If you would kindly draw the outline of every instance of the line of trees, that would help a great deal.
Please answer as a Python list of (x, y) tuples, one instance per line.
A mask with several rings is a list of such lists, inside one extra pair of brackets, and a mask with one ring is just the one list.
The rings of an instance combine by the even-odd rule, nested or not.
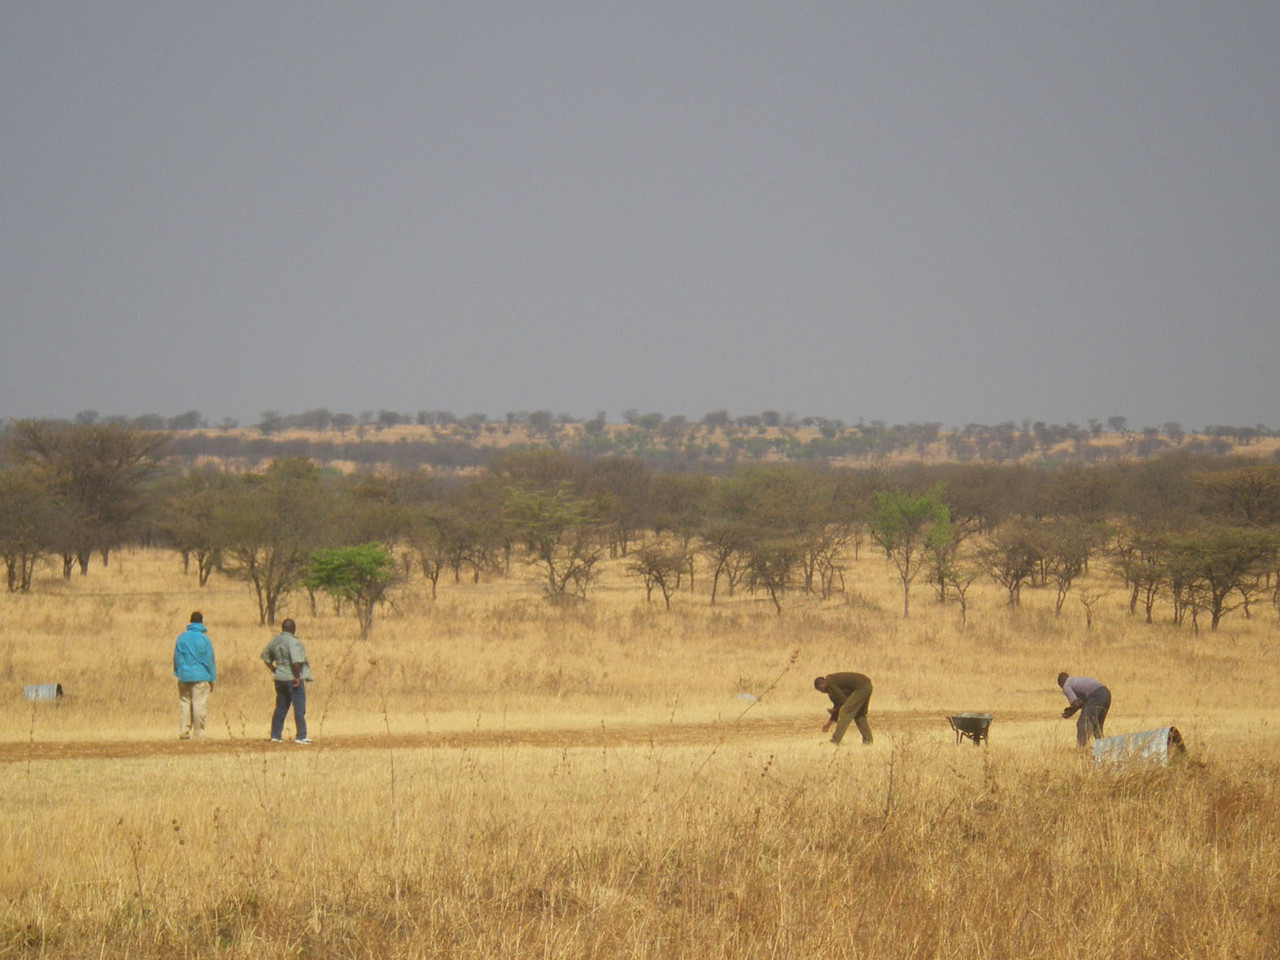
[[(587, 421), (544, 410), (510, 412), (497, 420), (480, 413), (459, 417), (446, 410), (424, 410), (411, 414), (382, 409), (356, 415), (316, 408), (295, 415), (268, 411), (246, 432), (230, 419), (213, 426), (194, 410), (169, 418), (157, 416), (99, 418), (95, 411), (82, 411), (73, 422), (81, 426), (104, 425), (170, 433), (169, 456), (193, 462), (212, 457), (255, 465), (284, 456), (303, 456), (324, 464), (338, 462), (406, 469), (467, 470), (486, 465), (496, 454), (495, 447), (513, 442), (564, 450), (586, 458), (622, 456), (640, 459), (659, 469), (721, 469), (729, 463), (769, 461), (873, 463), (890, 458), (927, 454), (964, 462), (1006, 462), (1039, 458), (1047, 461), (1092, 463), (1156, 456), (1174, 450), (1221, 456), (1277, 434), (1262, 424), (1251, 427), (1207, 426), (1197, 434), (1174, 422), (1132, 430), (1125, 416), (1089, 420), (1085, 425), (1006, 421), (991, 425), (971, 423), (944, 430), (939, 422), (891, 424), (878, 420), (851, 423), (824, 417), (802, 417), (767, 410), (759, 414), (732, 416), (725, 410), (712, 411), (699, 419), (627, 410), (620, 424), (608, 425), (603, 411)], [(411, 425), (429, 429), (409, 437), (401, 432), (393, 444), (382, 438), (386, 430)]]
[(767, 600), (780, 614), (789, 595), (827, 599), (844, 591), (845, 572), (866, 548), (881, 551), (899, 575), (903, 616), (910, 616), (912, 591), (924, 589), (968, 615), (968, 589), (980, 578), (999, 584), (1010, 607), (1020, 606), (1024, 589), (1050, 590), (1058, 614), (1073, 591), (1089, 606), (1076, 584), (1097, 563), (1124, 583), (1132, 614), (1216, 629), (1225, 615), (1268, 604), (1280, 610), (1280, 465), (1188, 455), (1046, 470), (1014, 465), (948, 464), (897, 469), (840, 469), (791, 463), (742, 465), (722, 475), (656, 471), (637, 458), (585, 458), (546, 447), (504, 451), (471, 474), (440, 479), (416, 470), (339, 473), (301, 457), (282, 457), (252, 472), (181, 466), (165, 457), (166, 435), (109, 424), (24, 421), (6, 430), (0, 462), (0, 547), (10, 591), (29, 590), (40, 563), (59, 563), (65, 577), (89, 573), (91, 559), (132, 543), (171, 548), (202, 586), (216, 573), (246, 583), (255, 593), (262, 623), (271, 625), (290, 596), (326, 594), (354, 611), (366, 635), (393, 582), (416, 570), (436, 593), (440, 581), (511, 575), (518, 566), (533, 569), (542, 594), (558, 603), (586, 599), (605, 559), (621, 560), (649, 598), (669, 605), (679, 592), (703, 583), (711, 604), (742, 589)]

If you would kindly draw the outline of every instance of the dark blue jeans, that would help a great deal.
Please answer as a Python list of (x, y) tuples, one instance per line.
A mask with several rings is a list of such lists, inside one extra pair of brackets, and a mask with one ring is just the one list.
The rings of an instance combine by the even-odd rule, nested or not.
[(276, 705), (272, 718), (271, 733), (272, 739), (281, 739), (285, 720), (291, 706), (293, 710), (296, 733), (296, 739), (307, 739), (307, 730), (305, 717), (306, 709), (306, 681), (300, 682), (295, 689), (292, 681), (275, 681)]

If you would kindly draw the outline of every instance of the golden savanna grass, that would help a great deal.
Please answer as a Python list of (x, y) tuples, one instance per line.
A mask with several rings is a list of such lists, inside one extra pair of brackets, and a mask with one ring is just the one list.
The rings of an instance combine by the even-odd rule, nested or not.
[[(891, 568), (868, 552), (848, 567), (846, 594), (825, 602), (789, 595), (779, 618), (767, 602), (741, 593), (711, 606), (703, 579), (665, 610), (614, 562), (584, 604), (550, 606), (527, 578), (443, 585), (434, 604), (423, 584), (408, 584), (362, 643), (354, 618), (295, 597), (290, 608), (314, 665), (309, 716), (315, 747), (266, 743), (273, 690), (258, 655), (268, 638), (248, 587), (217, 578), (200, 590), (171, 553), (137, 550), (66, 583), (48, 573), (30, 594), (0, 596), (0, 957), (501, 957), (1280, 958), (1280, 720), (1275, 609), (1231, 615), (1216, 634), (1130, 620), (1121, 586), (1096, 569), (1089, 587), (1106, 592), (1089, 631), (1075, 599), (1056, 620), (1050, 596), (1028, 592), (1022, 610), (1007, 610), (997, 590), (978, 585), (966, 627), (919, 584), (906, 622)], [(1099, 770), (1078, 755), (1053, 677), (1062, 669), (1099, 676), (1114, 692), (1110, 734), (1176, 724), (1190, 745), (1186, 761), (1169, 767)], [(191, 610), (203, 610), (220, 662), (205, 742), (178, 743), (171, 646)], [(819, 730), (826, 700), (811, 688), (813, 675), (848, 668), (872, 675), (874, 746), (830, 747)], [(962, 709), (995, 713), (989, 746), (957, 745), (944, 717)], [(62, 703), (25, 701), (24, 685), (62, 682)]]

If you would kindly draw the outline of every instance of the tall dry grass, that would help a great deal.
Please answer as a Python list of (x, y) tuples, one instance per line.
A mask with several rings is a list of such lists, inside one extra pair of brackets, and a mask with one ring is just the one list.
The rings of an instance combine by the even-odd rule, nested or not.
[[(442, 586), (438, 603), (411, 587), (362, 643), (353, 618), (293, 607), (314, 666), (310, 718), (315, 747), (265, 744), (273, 691), (257, 656), (267, 639), (248, 588), (217, 579), (203, 591), (181, 575), (173, 555), (139, 550), (71, 582), (44, 578), (32, 594), (0, 597), (0, 746), (6, 750), (0, 798), (0, 956), (619, 957), (1280, 957), (1280, 843), (1274, 610), (1230, 619), (1216, 635), (1131, 622), (1114, 583), (1087, 631), (1077, 603), (1056, 620), (1050, 598), (1030, 593), (1016, 612), (983, 587), (963, 631), (955, 607), (935, 605), (921, 588), (905, 622), (891, 571), (873, 557), (852, 565), (847, 595), (823, 604), (791, 596), (783, 616), (744, 594), (711, 607), (704, 592), (680, 594), (671, 612), (644, 603), (641, 585), (612, 568), (584, 606), (551, 608), (522, 580)], [(1060, 668), (1099, 676), (1115, 691), (1110, 733), (1177, 724), (1191, 745), (1184, 764), (1103, 772), (1080, 758), (1053, 679)], [(203, 610), (220, 659), (206, 744), (177, 744), (171, 644), (192, 608)], [(872, 748), (822, 744), (823, 698), (811, 689), (812, 675), (854, 668), (874, 677)], [(943, 717), (960, 709), (995, 713), (990, 746), (956, 745)], [(61, 681), (68, 694), (61, 704), (25, 702), (24, 684)], [(86, 741), (116, 745), (113, 760), (80, 748)]]

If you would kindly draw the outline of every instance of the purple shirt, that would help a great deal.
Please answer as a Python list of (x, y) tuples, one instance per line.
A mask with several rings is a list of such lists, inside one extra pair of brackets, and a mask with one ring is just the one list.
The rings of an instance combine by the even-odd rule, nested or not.
[(1062, 691), (1071, 706), (1076, 706), (1083, 702), (1089, 696), (1104, 686), (1092, 677), (1070, 677), (1062, 686)]

